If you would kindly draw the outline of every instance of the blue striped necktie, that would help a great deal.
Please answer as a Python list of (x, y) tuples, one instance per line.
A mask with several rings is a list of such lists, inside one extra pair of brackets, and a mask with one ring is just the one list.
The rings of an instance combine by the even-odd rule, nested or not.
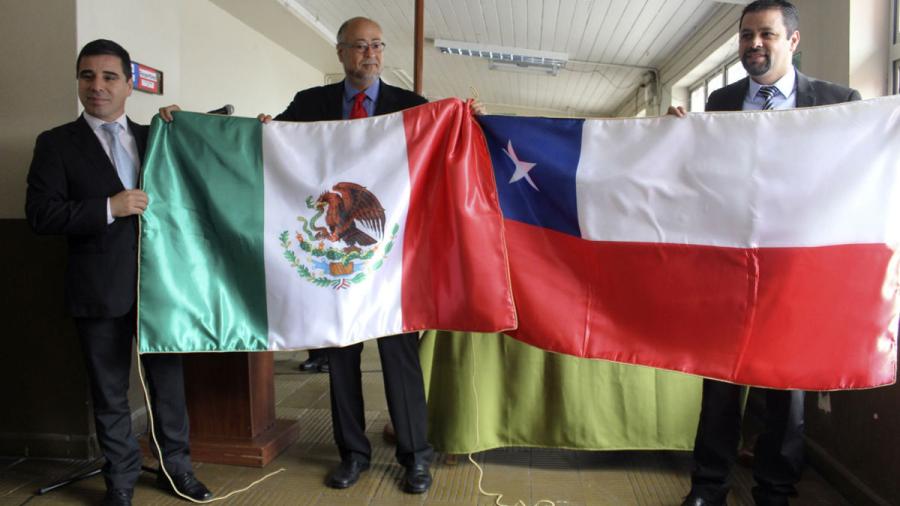
[(121, 126), (119, 123), (105, 123), (100, 126), (106, 134), (109, 144), (111, 157), (118, 174), (123, 184), (126, 189), (134, 189), (137, 185), (137, 168), (133, 159), (129, 155), (120, 141), (118, 133)]
[(768, 110), (773, 109), (774, 105), (774, 98), (778, 92), (777, 86), (771, 85), (765, 85), (760, 88), (757, 94), (765, 99), (765, 102), (763, 106), (763, 110)]

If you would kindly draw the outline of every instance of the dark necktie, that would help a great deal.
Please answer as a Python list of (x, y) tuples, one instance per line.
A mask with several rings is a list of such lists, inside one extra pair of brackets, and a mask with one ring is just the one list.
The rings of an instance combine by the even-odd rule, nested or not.
[(763, 110), (771, 110), (774, 106), (774, 102), (773, 100), (778, 91), (777, 87), (773, 85), (767, 85), (760, 88), (757, 94), (766, 100), (763, 106)]
[(363, 101), (365, 100), (366, 96), (364, 92), (359, 92), (354, 98), (354, 102), (351, 110), (349, 118), (352, 119), (364, 118), (368, 117), (368, 114), (363, 106)]

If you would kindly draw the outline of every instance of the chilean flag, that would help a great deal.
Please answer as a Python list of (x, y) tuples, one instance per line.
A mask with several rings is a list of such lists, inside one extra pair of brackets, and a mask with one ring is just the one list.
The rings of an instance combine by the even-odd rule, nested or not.
[(510, 334), (527, 343), (556, 352), (686, 372), (736, 383), (786, 389), (822, 390), (868, 388), (896, 382), (898, 306), (897, 251), (900, 236), (900, 101), (896, 97), (818, 108), (783, 111), (694, 114), (686, 119), (671, 118), (592, 120), (486, 116), (480, 118), (492, 160), (505, 227), (519, 328)]

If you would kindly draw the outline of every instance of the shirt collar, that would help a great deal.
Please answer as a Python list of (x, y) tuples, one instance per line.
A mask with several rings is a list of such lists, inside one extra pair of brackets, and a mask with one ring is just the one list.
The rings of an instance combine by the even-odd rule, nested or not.
[[(374, 103), (377, 99), (380, 87), (380, 79), (376, 79), (371, 85), (364, 90), (364, 92), (369, 99)], [(354, 100), (354, 98), (359, 92), (346, 79), (343, 81), (344, 93), (344, 97), (345, 101), (349, 102)]]
[[(85, 120), (93, 131), (97, 131), (102, 125), (108, 122), (101, 119), (93, 116), (87, 113), (88, 112), (83, 112), (83, 116)], [(127, 116), (126, 114), (122, 114), (120, 117), (113, 121), (113, 122), (121, 125), (126, 132), (128, 131)]]
[[(796, 70), (792, 65), (783, 77), (773, 84), (786, 99), (794, 93), (796, 78)], [(751, 100), (756, 97), (759, 90), (763, 85), (758, 83), (750, 77), (749, 80), (748, 96)]]

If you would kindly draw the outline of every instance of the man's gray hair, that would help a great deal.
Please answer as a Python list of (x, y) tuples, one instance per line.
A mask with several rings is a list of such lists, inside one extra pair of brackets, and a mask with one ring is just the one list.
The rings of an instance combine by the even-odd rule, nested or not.
[(369, 18), (358, 16), (349, 19), (342, 23), (337, 32), (336, 39), (337, 45), (345, 42), (343, 39), (345, 31), (349, 25), (357, 21), (365, 21), (370, 22), (378, 26), (379, 30), (381, 29), (380, 25), (375, 21)]

